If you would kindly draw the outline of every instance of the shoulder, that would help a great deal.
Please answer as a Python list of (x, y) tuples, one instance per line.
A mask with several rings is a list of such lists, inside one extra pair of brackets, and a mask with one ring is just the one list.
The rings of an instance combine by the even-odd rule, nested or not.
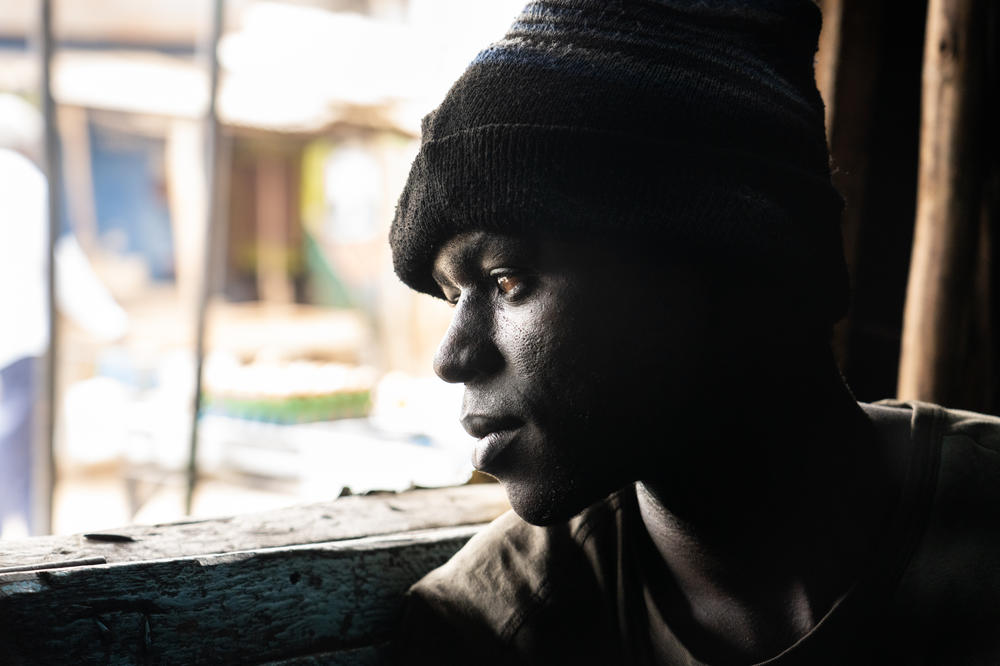
[(918, 552), (918, 565), (921, 557), (932, 559), (938, 577), (950, 574), (967, 578), (975, 572), (976, 586), (986, 585), (1000, 599), (1000, 569), (996, 566), (1000, 559), (1000, 509), (1000, 418), (958, 410), (950, 410), (929, 405), (921, 405), (917, 408), (935, 413), (927, 435), (938, 449), (932, 459), (933, 496), (931, 496), (926, 528)]
[(915, 439), (922, 434), (930, 450), (923, 517), (924, 527), (900, 582), (897, 594), (897, 608), (901, 608), (915, 641), (925, 643), (924, 650), (931, 658), (951, 663), (959, 655), (966, 655), (973, 661), (978, 658), (1000, 659), (1000, 639), (995, 632), (1000, 623), (1000, 452), (1000, 418), (961, 410), (953, 410), (923, 403), (912, 403)]
[(924, 478), (927, 486), (931, 486), (929, 529), (973, 529), (984, 528), (994, 533), (994, 522), (984, 523), (983, 518), (995, 516), (1000, 509), (1000, 417), (918, 402), (896, 403), (885, 401), (883, 405), (909, 409), (911, 413), (911, 434), (914, 452), (927, 458), (926, 473), (912, 472)]
[(994, 456), (1000, 455), (1000, 417), (962, 410), (938, 408), (943, 416), (944, 426), (942, 430), (943, 436), (950, 438), (962, 438), (966, 445), (972, 444), (983, 453), (988, 453)]
[[(496, 663), (517, 662), (514, 655), (544, 634), (546, 643), (559, 644), (559, 631), (584, 631), (603, 595), (605, 560), (614, 560), (622, 501), (618, 492), (566, 522), (544, 527), (530, 525), (510, 511), (482, 530), (450, 560), (415, 584), (408, 593), (404, 615), (396, 639), (396, 650), (410, 655), (431, 650), (439, 654), (452, 654), (451, 650), (475, 650), (478, 655), (487, 647)], [(559, 616), (558, 626), (551, 625), (554, 617)]]

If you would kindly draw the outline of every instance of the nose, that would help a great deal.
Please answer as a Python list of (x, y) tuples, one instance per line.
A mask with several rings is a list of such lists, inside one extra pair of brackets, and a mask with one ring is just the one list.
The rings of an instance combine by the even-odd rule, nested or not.
[(450, 325), (439, 345), (433, 361), (434, 370), (439, 377), (448, 383), (467, 383), (478, 377), (488, 376), (498, 371), (503, 365), (503, 356), (494, 341), (492, 327), (486, 315), (469, 306), (464, 299), (459, 301)]

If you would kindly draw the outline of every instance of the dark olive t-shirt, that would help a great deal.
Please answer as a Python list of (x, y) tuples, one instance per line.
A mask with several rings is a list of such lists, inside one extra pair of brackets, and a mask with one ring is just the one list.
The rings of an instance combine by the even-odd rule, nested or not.
[[(669, 579), (654, 562), (649, 538), (639, 514), (634, 487), (626, 487), (565, 523), (545, 528), (528, 525), (511, 512), (497, 519), (451, 559), (412, 587), (394, 645), (395, 659), (410, 664), (704, 664), (675, 636), (659, 611), (657, 600), (672, 597)], [(876, 406), (862, 405), (874, 420), (909, 415), (909, 436), (888, 444), (899, 452), (902, 494), (873, 557), (859, 579), (807, 635), (765, 663), (772, 666), (866, 664), (947, 665), (1000, 664), (1000, 419), (918, 403), (881, 403)]]

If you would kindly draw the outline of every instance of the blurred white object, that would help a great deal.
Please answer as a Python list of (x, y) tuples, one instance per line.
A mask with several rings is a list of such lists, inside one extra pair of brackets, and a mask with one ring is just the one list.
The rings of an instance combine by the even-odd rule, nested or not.
[(258, 477), (296, 483), (301, 501), (318, 501), (335, 497), (346, 487), (356, 494), (376, 490), (402, 491), (414, 487), (437, 487), (462, 484), (470, 478), (472, 468), (468, 451), (460, 452), (423, 437), (414, 438), (381, 431), (365, 419), (353, 419), (305, 424), (283, 425), (210, 415), (199, 420), (200, 436), (199, 463), (203, 472), (234, 471)]
[(108, 290), (95, 273), (75, 237), (64, 236), (57, 240), (55, 249), (56, 271), (56, 290), (57, 306), (60, 312), (101, 342), (111, 342), (124, 336), (128, 328), (128, 315), (115, 301)]
[(130, 399), (128, 387), (117, 380), (105, 377), (96, 377), (77, 382), (67, 388), (62, 407), (61, 417), (64, 435), (60, 440), (60, 458), (65, 464), (87, 466), (116, 460), (120, 457), (128, 442), (128, 425), (121, 415), (129, 413)]
[(377, 386), (371, 418), (372, 423), (381, 430), (401, 435), (422, 436), (434, 441), (436, 446), (464, 452), (465, 457), (470, 460), (474, 441), (462, 428), (459, 422), (463, 390), (461, 384), (449, 384), (435, 377), (415, 377), (396, 371), (386, 374)]
[(33, 157), (40, 149), (44, 129), (41, 114), (30, 104), (16, 95), (6, 94), (0, 94), (0, 147), (18, 151)]
[(0, 521), (0, 534), (3, 538), (12, 540), (25, 538), (31, 535), (30, 534), (27, 523), (22, 515), (13, 515), (9, 516), (4, 516), (2, 521)]
[(13, 151), (0, 148), (0, 313), (6, 325), (0, 326), (0, 367), (7, 366), (19, 358), (43, 355), (47, 345), (47, 319), (45, 275), (47, 224), (47, 198), (45, 177), (28, 159)]

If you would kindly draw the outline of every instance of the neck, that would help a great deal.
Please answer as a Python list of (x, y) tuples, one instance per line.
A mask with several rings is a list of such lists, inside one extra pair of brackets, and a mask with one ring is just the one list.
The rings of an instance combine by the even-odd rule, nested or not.
[[(714, 420), (708, 435), (691, 435), (680, 460), (671, 464), (685, 472), (683, 481), (650, 478), (637, 483), (640, 512), (651, 538), (684, 599), (677, 599), (676, 608), (690, 608), (691, 642), (719, 649), (718, 657), (767, 659), (811, 629), (853, 581), (875, 542), (876, 532), (889, 505), (885, 466), (877, 451), (874, 429), (834, 371), (818, 379), (784, 377), (784, 385), (793, 387), (778, 405), (756, 400), (744, 401)], [(755, 395), (781, 396), (780, 392), (758, 390)]]

